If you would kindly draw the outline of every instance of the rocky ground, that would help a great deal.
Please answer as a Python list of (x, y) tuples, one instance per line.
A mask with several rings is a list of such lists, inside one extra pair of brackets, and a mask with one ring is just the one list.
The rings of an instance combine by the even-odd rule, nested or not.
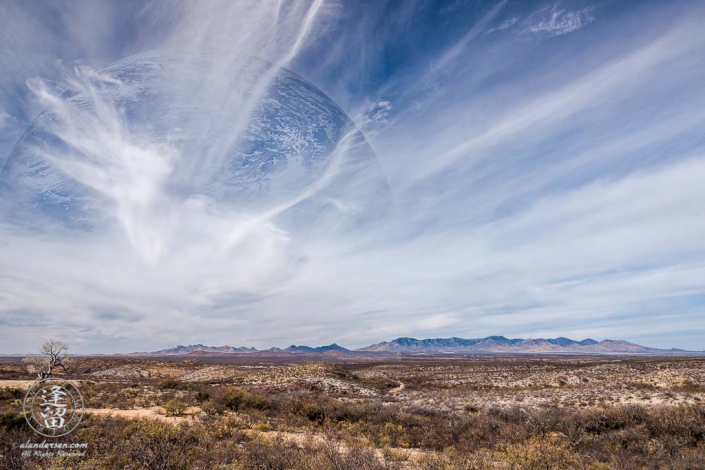
[[(636, 404), (649, 407), (664, 404), (695, 404), (705, 402), (705, 357), (629, 358), (513, 358), (506, 360), (419, 362), (343, 364), (315, 363), (306, 364), (279, 362), (215, 364), (193, 360), (166, 361), (141, 359), (101, 358), (79, 359), (74, 368), (73, 379), (94, 383), (137, 382), (146, 386), (166, 379), (186, 383), (233, 384), (264, 392), (306, 392), (367, 400), (395, 401), (405, 405), (420, 405), (449, 410), (480, 408), (487, 405), (536, 407), (549, 406), (586, 408), (620, 404)], [(32, 378), (17, 360), (0, 362), (0, 386), (16, 386), (26, 389)]]
[(641, 359), (611, 359), (500, 362), (475, 363), (395, 364), (368, 365), (355, 370), (355, 375), (363, 379), (388, 380), (405, 384), (404, 390), (394, 395), (395, 400), (407, 403), (453, 410), (468, 408), (480, 408), (487, 405), (507, 407), (514, 406), (533, 407), (550, 406), (586, 408), (622, 404), (636, 404), (646, 406), (702, 403), (705, 398), (705, 358), (647, 358)]

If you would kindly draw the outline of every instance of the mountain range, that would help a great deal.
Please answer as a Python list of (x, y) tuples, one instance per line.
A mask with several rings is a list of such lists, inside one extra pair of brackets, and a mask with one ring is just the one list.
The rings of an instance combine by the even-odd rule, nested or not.
[(324, 346), (316, 347), (312, 347), (301, 345), (300, 346), (292, 345), (284, 349), (276, 348), (272, 348), (262, 351), (267, 352), (274, 352), (297, 353), (312, 353), (321, 352), (336, 351), (348, 353), (353, 351), (352, 351), (334, 343)]
[(292, 345), (283, 349), (274, 347), (262, 350), (245, 347), (221, 346), (216, 347), (199, 344), (172, 348), (142, 354), (159, 355), (259, 353), (288, 353), (292, 354), (313, 353), (336, 353), (421, 354), (557, 354), (563, 353), (578, 354), (673, 354), (690, 352), (680, 349), (662, 349), (646, 347), (623, 340), (609, 340), (597, 341), (590, 338), (578, 341), (563, 337), (548, 339), (510, 339), (503, 336), (489, 336), (484, 338), (468, 339), (454, 337), (450, 338), (420, 339), (402, 337), (389, 342), (382, 342), (354, 350), (347, 349), (334, 343), (326, 346), (314, 347), (303, 345)]
[(197, 344), (185, 346), (179, 345), (174, 348), (166, 349), (152, 352), (148, 354), (163, 355), (179, 355), (195, 353), (199, 351), (213, 353), (242, 353), (257, 352), (257, 349), (244, 347), (220, 346), (206, 346), (202, 344)]

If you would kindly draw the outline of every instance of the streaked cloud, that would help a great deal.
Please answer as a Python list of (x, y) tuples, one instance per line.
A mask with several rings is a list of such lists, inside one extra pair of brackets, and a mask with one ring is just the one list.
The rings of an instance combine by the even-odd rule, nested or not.
[(497, 31), (499, 31), (507, 29), (519, 22), (519, 18), (517, 17), (513, 17), (506, 20), (505, 20), (495, 27), (491, 28), (487, 31), (488, 34)]
[(441, 55), (439, 59), (432, 64), (432, 71), (443, 70), (447, 65), (457, 58), (474, 39), (484, 32), (487, 26), (498, 14), (506, 6), (507, 0), (501, 0), (468, 29), (467, 33), (460, 38), (460, 39)]
[[(222, 132), (207, 155), (188, 155), (177, 145), (184, 132), (177, 130), (158, 140), (136, 135), (111, 100), (99, 101), (100, 109), (54, 127), (55, 135), (91, 158), (51, 150), (45, 157), (58, 159), (66, 175), (101, 194), (99, 210), (106, 223), (99, 231), (67, 231), (47, 220), (0, 219), (0, 321), (3, 352), (19, 352), (51, 335), (69, 341), (75, 352), (108, 352), (158, 349), (184, 343), (230, 344), (263, 347), (336, 342), (352, 347), (400, 336), (564, 336), (627, 339), (652, 346), (698, 348), (705, 329), (705, 225), (702, 211), (705, 146), (700, 130), (705, 122), (703, 6), (697, 2), (607, 8), (564, 2), (557, 4), (497, 2), (479, 9), (471, 2), (457, 2), (443, 12), (417, 2), (376, 2), (368, 9), (348, 2), (231, 3), (152, 2), (133, 10), (106, 0), (78, 13), (72, 8), (50, 17), (40, 8), (2, 5), (2, 25), (17, 34), (1, 44), (0, 110), (9, 116), (0, 130), (0, 145), (9, 150), (41, 108), (67, 113), (59, 95), (68, 84), (91, 96), (94, 86), (124, 86), (102, 67), (132, 53), (162, 48), (194, 53), (209, 51), (219, 60), (199, 71), (198, 88), (186, 77), (174, 77), (179, 96), (196, 96), (214, 109), (237, 109), (242, 117)], [(301, 201), (317, 199), (355, 147), (347, 138), (335, 149), (335, 165), (315, 184), (277, 205), (244, 211), (204, 194), (177, 195), (168, 184), (180, 161), (215, 162), (238, 137), (262, 90), (225, 93), (252, 54), (287, 66), (334, 98), (366, 134), (389, 181), (395, 205), (381, 221), (341, 230), (333, 220), (312, 217), (304, 235), (287, 229), (277, 216)], [(322, 202), (354, 215), (361, 209), (331, 195)], [(579, 30), (599, 15), (604, 25), (557, 41), (552, 37)], [(365, 168), (359, 186), (351, 183), (345, 191), (364, 191)], [(216, 124), (223, 114), (213, 113), (202, 126)], [(54, 30), (73, 31), (70, 40), (57, 36)], [(536, 34), (485, 34), (504, 30)], [(199, 175), (188, 169), (185, 181)]]
[(556, 4), (551, 7), (539, 11), (530, 16), (527, 20), (528, 25), (525, 30), (528, 33), (544, 33), (553, 36), (558, 36), (574, 32), (586, 26), (595, 20), (594, 11), (594, 7), (589, 6), (579, 10), (575, 10), (571, 11), (560, 8), (560, 4)]

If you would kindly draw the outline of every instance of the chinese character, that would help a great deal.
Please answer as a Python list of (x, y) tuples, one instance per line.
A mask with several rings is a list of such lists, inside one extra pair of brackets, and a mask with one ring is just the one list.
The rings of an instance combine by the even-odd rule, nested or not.
[(60, 386), (53, 385), (48, 389), (46, 388), (41, 391), (41, 401), (40, 405), (42, 409), (41, 416), (44, 420), (45, 427), (51, 429), (55, 429), (63, 427), (65, 423), (64, 416), (67, 410), (68, 405), (64, 401), (67, 395), (66, 391)]

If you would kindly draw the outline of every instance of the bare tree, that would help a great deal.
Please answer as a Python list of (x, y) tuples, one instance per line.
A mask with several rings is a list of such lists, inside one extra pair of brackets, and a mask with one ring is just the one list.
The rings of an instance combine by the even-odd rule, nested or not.
[(52, 339), (45, 342), (41, 349), (41, 355), (26, 355), (23, 360), (30, 373), (37, 373), (38, 380), (46, 378), (52, 375), (54, 369), (61, 368), (64, 372), (68, 372), (70, 367), (70, 359), (66, 353), (68, 349), (68, 345), (64, 342)]

